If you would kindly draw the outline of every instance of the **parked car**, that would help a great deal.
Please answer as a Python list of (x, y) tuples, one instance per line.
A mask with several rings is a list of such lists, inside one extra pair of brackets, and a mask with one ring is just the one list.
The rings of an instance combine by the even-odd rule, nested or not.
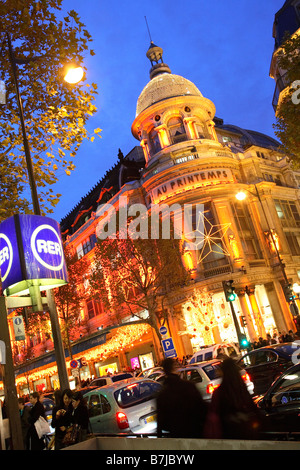
[(152, 433), (156, 431), (157, 424), (156, 417), (156, 397), (161, 388), (160, 384), (152, 380), (146, 379), (131, 378), (108, 385), (89, 392), (84, 396), (88, 407), (91, 427), (94, 433), (100, 433), (117, 434), (122, 433), (131, 434)]
[(199, 362), (206, 361), (217, 358), (219, 349), (222, 348), (227, 356), (234, 358), (237, 358), (240, 353), (238, 347), (233, 343), (220, 343), (205, 347), (204, 347), (195, 353), (193, 355), (189, 361), (189, 364), (194, 364)]
[[(220, 386), (222, 379), (221, 364), (221, 360), (210, 360), (212, 361), (203, 362), (196, 364), (186, 366), (178, 369), (181, 379), (188, 380), (194, 382), (201, 393), (204, 400), (211, 400), (212, 395), (215, 389)], [(248, 390), (251, 395), (253, 394), (254, 386), (250, 380), (249, 376), (245, 370), (241, 370), (241, 374), (246, 384)]]
[(259, 408), (265, 417), (264, 428), (265, 432), (275, 438), (274, 434), (287, 433), (294, 439), (300, 440), (300, 364), (297, 364), (286, 370), (272, 385), (266, 393), (255, 400)]
[(144, 378), (148, 377), (152, 374), (158, 372), (163, 372), (163, 368), (160, 366), (156, 366), (144, 370), (140, 372), (137, 376), (138, 377), (144, 377)]
[(264, 394), (275, 380), (287, 369), (293, 365), (294, 363), (292, 358), (296, 359), (294, 353), (300, 346), (296, 343), (279, 343), (272, 345), (263, 347), (249, 352), (242, 357), (237, 363), (246, 370), (249, 375), (251, 380), (254, 384), (254, 394), (259, 395)]
[(120, 373), (112, 375), (102, 376), (94, 379), (90, 382), (89, 387), (91, 387), (95, 386), (100, 387), (117, 382), (118, 381), (133, 377), (133, 374), (128, 372), (123, 372), (125, 373)]

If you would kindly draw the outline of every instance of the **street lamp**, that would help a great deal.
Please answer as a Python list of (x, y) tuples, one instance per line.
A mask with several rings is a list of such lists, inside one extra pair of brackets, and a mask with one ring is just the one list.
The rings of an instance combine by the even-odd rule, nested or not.
[[(25, 155), (30, 187), (31, 191), (33, 207), (35, 215), (41, 215), (38, 197), (32, 162), (31, 154), (26, 132), (23, 108), (22, 100), (20, 96), (17, 73), (17, 64), (25, 64), (46, 58), (48, 56), (19, 59), (15, 57), (11, 42), (10, 34), (6, 31), (9, 53), (9, 58), (12, 70), (18, 106), (22, 132)], [(74, 84), (79, 82), (83, 76), (83, 68), (78, 66), (77, 64), (72, 64), (65, 70), (64, 79), (67, 83)]]
[[(0, 296), (0, 329), (8, 354), (6, 366), (7, 374), (5, 374), (5, 386), (7, 397), (7, 401), (8, 411), (12, 433), (13, 448), (16, 450), (23, 448), (23, 444), (17, 400), (10, 339), (7, 321), (7, 314), (5, 298)], [(43, 59), (43, 57), (38, 57), (19, 59), (15, 57), (9, 33), (6, 32), (9, 54), (9, 59), (13, 74), (13, 78), (16, 94), (23, 139), (24, 149), (33, 205), (34, 214), (40, 216), (41, 214), (33, 168), (31, 154), (26, 132), (22, 100), (20, 95), (17, 72), (17, 65), (29, 63), (38, 60)], [(69, 383), (62, 340), (55, 302), (54, 295), (52, 289), (47, 289), (47, 301), (49, 312), (59, 379), (61, 388), (64, 389), (69, 388)], [(74, 65), (72, 72), (68, 71), (66, 81), (73, 84), (78, 82), (83, 77), (83, 70), (77, 64), (76, 68), (76, 76), (74, 79)], [(38, 309), (42, 306), (40, 290), (38, 284), (34, 288), (34, 295), (37, 301)]]
[[(254, 196), (258, 198), (261, 207), (268, 229), (271, 239), (278, 261), (284, 280), (285, 284), (285, 288), (289, 286), (290, 284), (286, 274), (285, 267), (280, 255), (275, 238), (274, 239), (273, 231), (270, 226), (263, 204), (256, 184), (254, 184), (255, 192), (253, 194), (250, 190), (246, 189), (247, 192)], [(298, 313), (298, 308), (294, 299), (291, 299), (290, 309), (293, 316), (296, 316)], [(240, 191), (235, 196), (237, 200), (241, 201), (245, 200), (247, 196), (244, 191)]]

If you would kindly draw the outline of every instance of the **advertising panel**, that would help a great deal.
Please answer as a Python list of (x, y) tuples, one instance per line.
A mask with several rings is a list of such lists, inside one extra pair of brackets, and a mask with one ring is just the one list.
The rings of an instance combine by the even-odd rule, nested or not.
[(67, 273), (59, 224), (54, 220), (43, 216), (23, 214), (18, 214), (7, 219), (0, 224), (0, 264), (2, 287), (5, 295), (24, 295), (28, 293), (29, 281), (38, 281), (41, 290), (57, 287), (68, 282)]

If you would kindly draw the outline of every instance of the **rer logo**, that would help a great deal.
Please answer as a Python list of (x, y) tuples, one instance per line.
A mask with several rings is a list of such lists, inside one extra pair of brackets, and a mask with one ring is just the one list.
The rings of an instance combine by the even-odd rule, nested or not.
[(33, 254), (36, 260), (44, 267), (53, 271), (60, 271), (64, 265), (64, 261), (63, 250), (61, 240), (59, 235), (55, 229), (50, 225), (44, 224), (39, 226), (34, 230), (32, 234), (30, 243)]
[(1, 233), (0, 234), (0, 247), (1, 245), (0, 254), (0, 261), (1, 275), (2, 283), (6, 279), (11, 269), (13, 258), (13, 249), (11, 243), (9, 239), (5, 234)]

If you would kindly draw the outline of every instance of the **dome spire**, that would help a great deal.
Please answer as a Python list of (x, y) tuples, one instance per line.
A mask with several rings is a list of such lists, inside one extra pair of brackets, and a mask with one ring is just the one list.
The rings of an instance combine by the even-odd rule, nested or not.
[(145, 20), (147, 27), (150, 40), (150, 46), (146, 54), (147, 57), (150, 61), (152, 66), (150, 70), (150, 79), (151, 79), (158, 75), (162, 73), (171, 73), (171, 71), (167, 64), (164, 63), (162, 57), (163, 49), (153, 43), (150, 32), (146, 16), (145, 15)]
[(163, 73), (171, 73), (171, 71), (168, 65), (163, 62), (162, 54), (164, 50), (160, 47), (155, 45), (151, 39), (151, 41), (150, 46), (146, 54), (147, 57), (150, 61), (152, 66), (150, 70), (150, 79), (152, 79), (156, 76)]

